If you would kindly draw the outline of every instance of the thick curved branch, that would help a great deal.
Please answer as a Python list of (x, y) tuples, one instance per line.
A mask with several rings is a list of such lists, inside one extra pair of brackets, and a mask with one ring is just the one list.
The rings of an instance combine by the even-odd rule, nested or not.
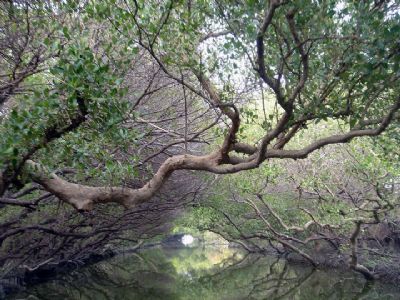
[(78, 210), (91, 210), (95, 204), (113, 202), (118, 203), (128, 208), (134, 207), (139, 204), (148, 200), (161, 188), (164, 183), (174, 171), (186, 169), (193, 170), (201, 170), (210, 171), (218, 165), (219, 152), (215, 152), (204, 156), (180, 155), (174, 156), (166, 160), (150, 180), (142, 188), (134, 189), (123, 187), (95, 187), (79, 184), (69, 182), (61, 178), (54, 173), (51, 173), (38, 163), (28, 160), (26, 164), (33, 180), (43, 186), (46, 190), (55, 195), (63, 201), (70, 204)]
[[(40, 184), (48, 191), (55, 195), (62, 200), (70, 204), (79, 210), (91, 210), (95, 204), (99, 203), (116, 202), (128, 208), (133, 207), (148, 200), (157, 192), (172, 173), (177, 170), (201, 170), (219, 174), (227, 174), (255, 168), (260, 166), (256, 155), (252, 160), (234, 165), (230, 164), (221, 165), (221, 152), (218, 150), (204, 156), (184, 155), (179, 155), (171, 157), (164, 162), (150, 181), (141, 188), (137, 189), (133, 189), (122, 187), (94, 187), (71, 183), (59, 177), (55, 173), (50, 174), (41, 166), (31, 161), (27, 161), (34, 181)], [(272, 149), (267, 151), (264, 158), (304, 158), (310, 153), (328, 144), (341, 143), (347, 142), (356, 137), (361, 136), (374, 136), (379, 134), (387, 128), (396, 112), (400, 107), (400, 97), (385, 118), (383, 118), (379, 127), (375, 129), (353, 130), (345, 134), (333, 136), (319, 140), (305, 148), (298, 150), (280, 150)], [(242, 147), (243, 150), (250, 150), (245, 147)]]
[[(101, 202), (118, 202), (127, 207), (130, 207), (149, 199), (160, 189), (164, 182), (170, 175), (174, 171), (183, 169), (196, 170), (201, 170), (219, 174), (235, 173), (241, 171), (255, 168), (259, 166), (259, 162), (257, 158), (241, 163), (234, 165), (230, 164), (220, 165), (220, 152), (216, 151), (208, 155), (203, 156), (181, 155), (172, 157), (166, 160), (151, 180), (143, 187), (137, 190), (131, 190), (124, 188), (95, 188), (89, 187), (89, 191), (93, 193), (86, 201), (82, 209), (90, 208), (94, 203)], [(387, 116), (383, 118), (379, 128), (373, 129), (353, 130), (345, 134), (333, 136), (319, 140), (305, 148), (298, 150), (279, 150), (271, 149), (266, 152), (264, 159), (273, 158), (304, 158), (312, 152), (326, 145), (338, 143), (345, 143), (356, 137), (365, 136), (374, 136), (378, 135), (387, 128), (396, 112), (400, 107), (400, 97), (397, 102), (391, 109)], [(250, 150), (249, 148), (242, 147), (243, 150)], [(81, 202), (75, 204), (81, 206)], [(85, 198), (81, 193), (81, 197)]]
[[(400, 108), (400, 97), (398, 97), (395, 104), (390, 109), (386, 116), (382, 118), (374, 120), (371, 124), (380, 124), (376, 129), (360, 129), (360, 127), (356, 127), (348, 132), (343, 134), (335, 135), (320, 139), (301, 149), (289, 150), (279, 149), (280, 147), (276, 147), (277, 149), (270, 149), (266, 150), (264, 158), (266, 159), (273, 158), (283, 158), (302, 159), (307, 157), (312, 152), (330, 144), (346, 143), (357, 137), (370, 136), (376, 136), (380, 134), (388, 127), (391, 122), (397, 118), (397, 114)], [(259, 147), (258, 147), (243, 143), (235, 143), (230, 150), (240, 153), (250, 155), (251, 160), (259, 150)], [(277, 145), (282, 146), (279, 143)], [(243, 161), (249, 161), (248, 159)]]
[(310, 153), (323, 147), (327, 145), (332, 144), (346, 143), (353, 139), (357, 137), (370, 136), (376, 136), (382, 133), (389, 125), (396, 113), (400, 108), (400, 97), (399, 97), (396, 104), (392, 107), (390, 111), (385, 117), (381, 119), (380, 125), (374, 129), (360, 129), (352, 130), (344, 134), (336, 135), (321, 139), (317, 141), (302, 149), (296, 150), (282, 150), (272, 149), (268, 150), (265, 156), (266, 159), (271, 158), (286, 158), (299, 159), (306, 158)]
[(258, 71), (262, 79), (275, 91), (276, 84), (272, 78), (267, 75), (265, 63), (264, 58), (265, 53), (264, 38), (266, 32), (268, 28), (272, 21), (276, 8), (279, 6), (278, 1), (270, 1), (270, 4), (264, 15), (263, 21), (259, 29), (256, 41), (257, 49), (257, 55)]

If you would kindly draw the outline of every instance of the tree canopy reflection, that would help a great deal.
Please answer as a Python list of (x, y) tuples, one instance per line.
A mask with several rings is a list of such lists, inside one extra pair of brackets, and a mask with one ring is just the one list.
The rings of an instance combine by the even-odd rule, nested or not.
[(147, 250), (126, 256), (122, 255), (100, 263), (77, 270), (67, 275), (61, 276), (51, 281), (28, 288), (25, 292), (15, 295), (15, 299), (27, 298), (32, 299), (360, 299), (366, 296), (370, 299), (394, 299), (400, 296), (400, 291), (376, 284), (363, 283), (363, 279), (350, 273), (341, 273), (318, 271), (299, 265), (290, 264), (288, 261), (274, 257), (254, 255), (246, 255), (232, 248), (220, 246), (221, 247), (203, 247), (176, 249), (167, 249), (159, 248)]

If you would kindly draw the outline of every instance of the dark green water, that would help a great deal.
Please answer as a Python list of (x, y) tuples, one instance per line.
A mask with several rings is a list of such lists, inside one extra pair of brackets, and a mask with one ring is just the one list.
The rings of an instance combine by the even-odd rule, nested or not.
[(215, 247), (200, 247), (193, 248), (173, 249), (155, 249), (145, 250), (137, 254), (132, 254), (121, 256), (77, 270), (48, 282), (31, 287), (17, 295), (13, 295), (11, 299), (164, 299), (325, 299), (400, 299), (400, 288), (382, 283), (366, 284), (364, 280), (355, 274), (332, 271), (314, 271), (303, 266), (292, 265), (281, 259), (255, 255), (245, 255), (225, 246)]

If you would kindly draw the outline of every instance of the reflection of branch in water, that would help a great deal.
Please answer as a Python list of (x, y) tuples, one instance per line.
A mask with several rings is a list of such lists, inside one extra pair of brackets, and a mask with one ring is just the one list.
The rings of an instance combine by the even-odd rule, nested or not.
[[(101, 282), (104, 286), (127, 287), (138, 287), (139, 283), (139, 280), (134, 280), (138, 274), (143, 274), (147, 272), (152, 272), (147, 268), (148, 266), (153, 269), (156, 274), (160, 272), (157, 266), (148, 258), (138, 253), (132, 253), (129, 258), (139, 258), (133, 262), (129, 261), (127, 265), (118, 260), (109, 262), (106, 263), (111, 266), (112, 273), (101, 270), (104, 275), (95, 278), (95, 282)], [(130, 279), (127, 282), (125, 279), (119, 280), (115, 280), (116, 277), (115, 274), (123, 274), (127, 273)], [(145, 268), (136, 268), (141, 264), (138, 262), (145, 262)], [(100, 267), (105, 265), (103, 263)], [(99, 275), (95, 273), (96, 277)]]
[[(247, 298), (257, 298), (260, 296), (264, 298), (268, 295), (268, 299), (280, 299), (284, 298), (288, 295), (297, 290), (303, 285), (311, 278), (314, 273), (315, 269), (311, 269), (305, 276), (300, 276), (292, 277), (289, 273), (290, 269), (289, 267), (289, 263), (285, 261), (282, 269), (277, 275), (276, 271), (278, 270), (275, 266), (283, 263), (278, 258), (274, 263), (270, 264), (269, 273), (261, 278), (252, 281), (253, 284), (256, 283), (252, 288), (250, 292), (247, 296)], [(270, 285), (275, 282), (277, 284)]]
[(77, 279), (76, 276), (67, 276), (67, 278), (57, 278), (53, 284), (43, 289), (39, 286), (32, 289), (30, 289), (28, 293), (24, 293), (24, 298), (29, 299), (40, 299), (44, 300), (63, 299), (75, 299), (74, 294), (79, 295), (79, 299), (90, 299), (90, 297), (92, 286), (89, 290), (83, 283), (85, 283)]
[(279, 277), (278, 278), (276, 287), (273, 293), (274, 297), (275, 296), (278, 294), (279, 290), (281, 287), (284, 277), (284, 275), (286, 275), (288, 268), (288, 264), (285, 260), (283, 271), (281, 272)]
[(296, 290), (308, 281), (315, 272), (315, 269), (311, 269), (309, 273), (304, 277), (303, 276), (299, 282), (291, 288), (285, 293), (274, 299), (283, 299), (283, 298), (291, 293)]
[[(233, 264), (218, 270), (212, 274), (207, 274), (198, 279), (199, 282), (210, 281), (218, 285), (226, 283), (227, 278), (230, 279), (234, 278), (239, 274), (250, 274), (252, 277), (254, 266), (259, 266), (262, 270), (266, 269), (261, 267), (265, 264), (263, 264), (263, 259), (265, 259), (265, 256), (246, 253), (246, 255), (240, 260)], [(239, 295), (238, 291), (245, 290), (248, 286), (245, 281), (235, 282), (235, 289)]]
[(159, 272), (159, 270), (157, 266), (156, 266), (154, 262), (151, 261), (151, 259), (147, 258), (146, 257), (142, 255), (137, 252), (136, 253), (132, 253), (133, 255), (137, 257), (146, 264), (150, 266), (155, 272)]
[[(333, 284), (333, 286), (329, 289), (327, 289), (319, 295), (325, 299), (333, 299), (331, 298), (335, 295), (337, 299), (344, 299), (344, 289), (342, 286), (343, 281), (347, 280), (345, 279), (341, 279)], [(338, 296), (337, 294), (338, 292)]]
[[(372, 288), (376, 283), (372, 281), (365, 281), (361, 282), (352, 277), (346, 277), (342, 275), (339, 280), (333, 283), (333, 285), (328, 288), (322, 289), (318, 295), (319, 299), (350, 299), (354, 300), (361, 299), (366, 299), (371, 297), (371, 294), (369, 294), (372, 290)], [(376, 299), (386, 299), (383, 295), (379, 295)], [(392, 295), (388, 299), (397, 299), (398, 297)], [(356, 280), (356, 284), (354, 284), (353, 280)], [(347, 282), (350, 286), (345, 286)], [(369, 295), (370, 297), (364, 297)]]
[[(269, 271), (265, 276), (255, 280), (252, 282), (257, 282), (259, 283), (255, 284), (250, 292), (247, 297), (250, 298), (251, 295), (256, 291), (258, 287), (267, 282), (272, 282), (278, 280), (279, 282), (279, 279), (270, 278), (271, 275), (273, 275), (275, 266), (280, 261), (279, 257), (270, 265), (269, 270)], [(285, 264), (282, 273), (286, 273), (286, 262)]]
[[(93, 299), (93, 294), (104, 299), (112, 299), (112, 288), (126, 288), (130, 287), (136, 290), (146, 291), (146, 288), (140, 286), (139, 281), (135, 279), (134, 273), (142, 273), (143, 270), (139, 271), (135, 267), (135, 263), (129, 268), (125, 268), (125, 264), (112, 260), (109, 261), (83, 268), (66, 276), (65, 275), (53, 281), (51, 285), (45, 285), (46, 289), (37, 288), (29, 295), (38, 297), (41, 299), (52, 299), (56, 298), (67, 299)], [(127, 281), (125, 276), (119, 278), (118, 274), (124, 274), (128, 274), (129, 280)], [(56, 289), (52, 290), (53, 286)]]
[[(289, 273), (290, 269), (288, 263), (283, 261), (275, 256), (273, 261), (266, 260), (266, 257), (262, 255), (256, 255), (248, 255), (237, 263), (222, 269), (211, 275), (202, 276), (200, 281), (209, 280), (219, 285), (222, 284), (228, 279), (234, 278), (237, 274), (248, 274), (255, 277), (251, 282), (241, 281), (235, 284), (235, 289), (238, 291), (243, 291), (247, 295), (246, 298), (253, 298), (257, 294), (265, 293), (267, 291), (271, 291), (270, 295), (274, 294), (277, 295), (281, 290), (289, 285), (293, 287), (290, 290), (285, 292), (284, 295), (288, 294), (294, 290), (304, 282), (314, 272), (311, 272), (304, 277), (297, 277), (293, 278)], [(280, 270), (280, 266), (282, 266), (282, 270)], [(279, 294), (277, 297), (281, 297)], [(270, 285), (266, 287), (265, 285)]]
[[(95, 266), (90, 268), (84, 269), (82, 273), (81, 272), (70, 275), (65, 277), (67, 279), (62, 279), (63, 283), (64, 290), (68, 293), (71, 299), (76, 299), (73, 292), (76, 291), (79, 295), (79, 299), (91, 299), (95, 291), (100, 294), (104, 296), (104, 299), (110, 299), (110, 295), (108, 290), (106, 287), (116, 283), (104, 270), (99, 267)], [(56, 293), (58, 299), (58, 289)]]
[(369, 281), (365, 281), (362, 289), (358, 294), (353, 297), (353, 300), (364, 299), (365, 299), (364, 296), (368, 294), (371, 290), (374, 284), (374, 282)]
[[(228, 275), (232, 273), (241, 271), (242, 269), (247, 267), (250, 265), (255, 264), (260, 258), (261, 260), (261, 256), (254, 256), (247, 252), (243, 257), (243, 258), (232, 264), (220, 269), (216, 269), (218, 270), (212, 274), (203, 276), (202, 278), (205, 279), (214, 279), (218, 280), (217, 277), (222, 277)], [(251, 262), (248, 261), (251, 260)]]

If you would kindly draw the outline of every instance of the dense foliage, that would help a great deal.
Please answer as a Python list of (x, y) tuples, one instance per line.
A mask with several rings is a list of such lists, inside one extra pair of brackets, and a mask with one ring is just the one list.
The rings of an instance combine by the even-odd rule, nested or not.
[[(180, 226), (217, 231), (227, 239), (238, 242), (249, 251), (264, 251), (268, 245), (280, 252), (293, 252), (317, 266), (312, 246), (322, 239), (349, 256), (349, 266), (371, 280), (373, 273), (358, 261), (359, 240), (370, 226), (386, 224), (390, 230), (397, 226), (399, 159), (398, 144), (399, 134), (400, 18), (398, 1), (276, 0), (217, 1), (155, 0), (94, 0), (36, 1), (12, 0), (0, 2), (0, 245), (0, 264), (7, 273), (19, 269), (35, 270), (51, 262), (55, 264), (85, 258), (121, 241), (136, 241), (153, 236), (171, 225), (177, 211), (204, 191), (207, 183), (211, 186), (186, 217), (180, 221)], [(221, 178), (218, 174), (234, 174)]]

